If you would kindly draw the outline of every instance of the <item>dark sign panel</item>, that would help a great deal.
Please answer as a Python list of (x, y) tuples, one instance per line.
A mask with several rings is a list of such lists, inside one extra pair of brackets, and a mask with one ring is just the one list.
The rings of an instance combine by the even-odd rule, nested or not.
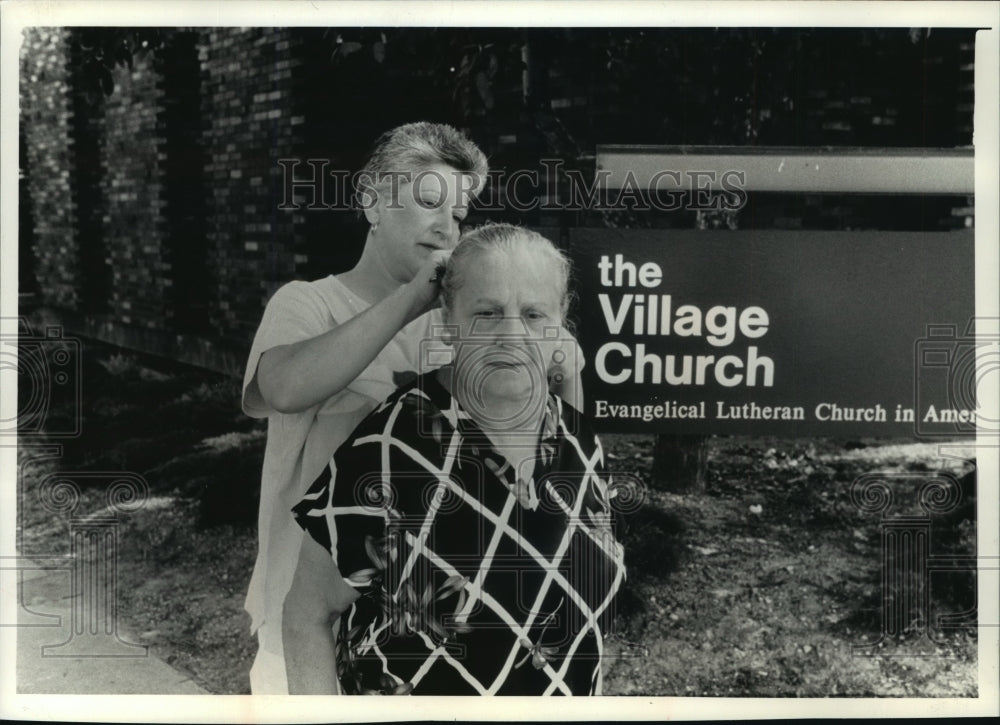
[(772, 433), (787, 435), (876, 435), (973, 436), (976, 428), (975, 359), (981, 346), (996, 343), (978, 338), (970, 325), (974, 316), (974, 235), (970, 232), (711, 231), (576, 229), (570, 234), (578, 291), (579, 340), (587, 360), (583, 375), (587, 412), (600, 430), (630, 432)]

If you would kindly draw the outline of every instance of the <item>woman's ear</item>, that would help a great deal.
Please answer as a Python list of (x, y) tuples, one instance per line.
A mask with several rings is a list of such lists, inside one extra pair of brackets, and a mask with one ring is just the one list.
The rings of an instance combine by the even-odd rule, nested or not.
[(360, 201), (362, 205), (362, 209), (368, 223), (374, 228), (378, 226), (383, 210), (383, 202), (382, 195), (377, 192), (373, 186), (365, 186), (360, 195)]
[(374, 230), (378, 225), (380, 215), (377, 203), (375, 205), (364, 208), (364, 214), (369, 224)]

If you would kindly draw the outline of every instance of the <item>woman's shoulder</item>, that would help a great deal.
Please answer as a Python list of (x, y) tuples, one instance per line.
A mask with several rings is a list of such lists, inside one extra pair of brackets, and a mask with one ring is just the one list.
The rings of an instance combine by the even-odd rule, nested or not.
[(353, 297), (342, 283), (338, 281), (333, 274), (326, 277), (314, 280), (291, 280), (277, 287), (269, 299), (267, 308), (273, 312), (285, 310), (301, 315), (307, 312), (322, 319), (342, 322), (352, 317), (362, 310), (366, 305)]
[(325, 278), (314, 280), (300, 280), (296, 279), (287, 281), (275, 288), (271, 299), (297, 298), (308, 297), (320, 299), (330, 292), (332, 275)]
[(440, 386), (434, 379), (434, 373), (427, 373), (416, 377), (396, 390), (383, 402), (374, 409), (356, 428), (349, 440), (375, 435), (404, 439), (424, 436), (431, 430), (429, 426), (432, 421), (448, 421), (445, 411), (447, 404), (440, 394)]

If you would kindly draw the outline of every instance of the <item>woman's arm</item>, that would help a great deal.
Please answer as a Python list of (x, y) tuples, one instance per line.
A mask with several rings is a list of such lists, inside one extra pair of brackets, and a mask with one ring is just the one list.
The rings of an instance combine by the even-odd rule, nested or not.
[(282, 633), (289, 694), (340, 694), (335, 657), (335, 637), (332, 626), (359, 596), (358, 592), (345, 583), (329, 553), (309, 535), (304, 535), (291, 588), (285, 600), (283, 608)]
[(434, 252), (414, 279), (356, 316), (321, 335), (292, 344), (273, 347), (262, 354), (255, 373), (255, 380), (261, 396), (270, 407), (282, 413), (300, 412), (326, 400), (346, 387), (369, 365), (400, 329), (431, 307), (437, 297), (437, 283), (429, 281), (435, 276), (436, 267), (446, 259), (446, 252)]

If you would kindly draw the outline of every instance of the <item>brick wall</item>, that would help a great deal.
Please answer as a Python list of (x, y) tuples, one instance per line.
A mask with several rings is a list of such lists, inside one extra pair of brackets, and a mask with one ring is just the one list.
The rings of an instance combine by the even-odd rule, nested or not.
[(264, 304), (277, 284), (295, 277), (297, 252), (302, 246), (300, 213), (278, 210), (284, 189), (278, 159), (293, 157), (297, 153), (302, 116), (293, 116), (292, 96), (300, 61), (295, 54), (297, 42), (289, 29), (234, 28), (206, 31), (201, 46), (203, 116), (207, 121), (205, 134), (208, 227), (209, 265), (216, 275), (217, 295), (211, 314), (212, 328), (222, 336), (236, 341), (249, 340), (258, 325)]
[(278, 210), (284, 190), (278, 159), (299, 155), (304, 119), (294, 89), (302, 84), (298, 38), (291, 29), (221, 29), (177, 31), (156, 55), (136, 53), (132, 68), (118, 67), (113, 73), (114, 93), (95, 98), (74, 75), (78, 64), (67, 29), (31, 29), (26, 33), (22, 59), (22, 112), (28, 217), (32, 222), (33, 265), (41, 304), (57, 314), (70, 329), (115, 343), (237, 373), (265, 304), (278, 285), (303, 274), (308, 259), (304, 249), (301, 212)]
[(115, 92), (103, 102), (103, 129), (94, 131), (94, 137), (101, 140), (102, 179), (100, 184), (106, 201), (102, 230), (112, 274), (110, 289), (105, 290), (110, 299), (110, 316), (123, 324), (164, 331), (170, 329), (172, 311), (166, 304), (165, 294), (173, 283), (171, 267), (165, 253), (164, 186), (162, 163), (165, 143), (164, 132), (159, 116), (163, 105), (164, 92), (159, 75), (148, 55), (135, 58), (133, 70), (118, 68), (114, 74)]
[(69, 67), (67, 32), (63, 29), (32, 28), (25, 31), (21, 54), (21, 122), (24, 132), (26, 157), (21, 163), (27, 174), (26, 189), (30, 198), (30, 214), (35, 226), (33, 234), (36, 245), (34, 252), (35, 274), (47, 303), (64, 308), (75, 308), (80, 300), (75, 210), (72, 196), (73, 152), (70, 136), (72, 114), (69, 84)]

